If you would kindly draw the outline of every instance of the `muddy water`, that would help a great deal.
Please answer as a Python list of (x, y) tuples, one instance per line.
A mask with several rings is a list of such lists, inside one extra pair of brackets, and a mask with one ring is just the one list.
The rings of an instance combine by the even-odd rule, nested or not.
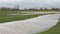
[[(40, 14), (52, 14), (50, 13), (54, 14), (52, 13), (59, 14), (60, 14), (60, 12), (35, 12), (31, 11), (33, 12), (23, 12), (11, 14), (6, 14), (8, 15), (29, 15)], [(21, 13), (22, 14), (20, 14), (20, 13)]]
[(38, 32), (42, 32), (47, 30), (56, 25), (60, 16), (60, 14), (50, 14), (52, 15), (47, 15), (41, 16), (34, 18), (25, 20), (19, 21), (15, 21), (2, 24), (0, 24), (0, 34), (34, 34)]

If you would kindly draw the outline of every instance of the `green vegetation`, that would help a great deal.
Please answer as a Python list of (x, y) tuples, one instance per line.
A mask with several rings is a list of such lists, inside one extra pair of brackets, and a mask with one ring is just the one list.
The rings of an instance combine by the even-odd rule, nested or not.
[[(21, 13), (21, 12), (30, 12), (30, 11), (0, 11), (0, 23), (3, 23), (3, 22), (10, 22), (10, 21), (15, 21), (15, 20), (24, 20), (24, 19), (29, 19), (30, 18), (36, 17), (40, 15), (45, 15), (46, 14), (20, 15), (25, 13)], [(19, 14), (19, 15), (12, 15), (12, 14)], [(31, 11), (31, 12), (34, 12), (34, 11)], [(53, 15), (54, 13), (52, 13)], [(35, 11), (35, 12), (37, 12)], [(11, 14), (11, 15), (10, 15)]]
[(13, 21), (18, 20), (22, 20), (31, 18), (36, 17), (40, 15), (44, 15), (43, 14), (39, 14), (29, 15), (7, 15), (10, 14), (23, 14), (19, 12), (21, 11), (16, 11), (18, 12), (14, 11), (0, 11), (0, 23)]
[(5, 16), (0, 16), (0, 23), (5, 22), (13, 21), (18, 20), (22, 20), (35, 17), (40, 16), (38, 15), (9, 15), (11, 16), (7, 15), (3, 15)]
[[(20, 12), (30, 12), (30, 11), (0, 11), (0, 23), (3, 23), (4, 22), (16, 21), (16, 20), (24, 20), (24, 19), (29, 19), (30, 18), (36, 17), (41, 15), (45, 15), (45, 14), (34, 14), (34, 15), (8, 15), (8, 14), (25, 14)], [(37, 33), (37, 34), (60, 34), (60, 20), (57, 25), (47, 31), (44, 31), (45, 32)], [(54, 13), (51, 13), (51, 14), (54, 14)], [(52, 12), (51, 10), (50, 12)], [(32, 11), (31, 11), (32, 12)], [(34, 11), (33, 11), (34, 12)], [(36, 12), (36, 11), (35, 11)], [(42, 12), (42, 11), (41, 12)], [(44, 11), (43, 11), (44, 12)]]
[(5, 11), (60, 11), (60, 8), (55, 8), (53, 7), (49, 9), (47, 7), (35, 8), (30, 8), (26, 9), (28, 8), (20, 9), (19, 7), (21, 6), (16, 5), (18, 6), (13, 7), (15, 8), (5, 7), (1, 7), (0, 10)]
[(60, 19), (58, 23), (58, 24), (52, 28), (47, 31), (45, 31), (37, 34), (60, 34)]

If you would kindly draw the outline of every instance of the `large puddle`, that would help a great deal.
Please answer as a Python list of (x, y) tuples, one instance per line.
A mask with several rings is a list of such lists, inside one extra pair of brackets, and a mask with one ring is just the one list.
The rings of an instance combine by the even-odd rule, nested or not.
[(36, 33), (45, 31), (56, 25), (58, 21), (60, 14), (50, 14), (52, 15), (48, 15), (40, 16), (35, 18), (24, 20), (20, 21), (8, 22), (9, 23), (0, 24), (0, 34), (35, 34)]
[(33, 12), (22, 12), (18, 13), (8, 14), (6, 15), (30, 15), (41, 14), (60, 14), (60, 12), (35, 12), (31, 11)]

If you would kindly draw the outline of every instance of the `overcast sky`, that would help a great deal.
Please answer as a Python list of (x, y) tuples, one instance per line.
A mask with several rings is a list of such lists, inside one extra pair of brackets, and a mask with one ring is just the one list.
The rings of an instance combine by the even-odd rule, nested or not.
[(32, 8), (30, 7), (36, 8), (45, 7), (50, 8), (55, 7), (60, 8), (60, 0), (0, 0), (0, 8), (1, 6), (10, 7), (14, 7), (15, 5), (19, 5), (21, 9), (22, 8)]

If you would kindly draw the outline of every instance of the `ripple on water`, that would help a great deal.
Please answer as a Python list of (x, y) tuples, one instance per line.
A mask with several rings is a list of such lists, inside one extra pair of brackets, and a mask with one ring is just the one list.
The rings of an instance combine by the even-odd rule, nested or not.
[(34, 18), (25, 20), (19, 21), (9, 22), (8, 24), (6, 23), (4, 24), (0, 24), (0, 33), (5, 34), (33, 34), (39, 32), (45, 31), (56, 25), (58, 21), (60, 14), (53, 14), (51, 15), (47, 15), (41, 16)]

